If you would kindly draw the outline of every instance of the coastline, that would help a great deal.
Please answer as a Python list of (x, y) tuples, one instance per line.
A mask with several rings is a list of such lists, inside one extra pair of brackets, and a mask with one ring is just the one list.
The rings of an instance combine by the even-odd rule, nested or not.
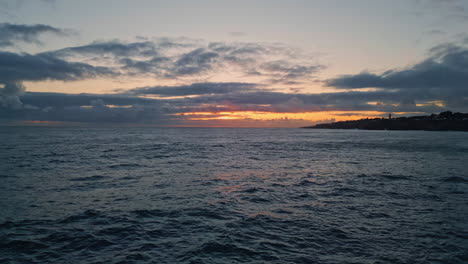
[(363, 119), (359, 120), (345, 121), (315, 125), (301, 128), (320, 129), (351, 129), (374, 130), (413, 130), (436, 131), (468, 131), (468, 114), (458, 113), (453, 113), (448, 111), (438, 114), (440, 115), (420, 116), (409, 117), (387, 118)]

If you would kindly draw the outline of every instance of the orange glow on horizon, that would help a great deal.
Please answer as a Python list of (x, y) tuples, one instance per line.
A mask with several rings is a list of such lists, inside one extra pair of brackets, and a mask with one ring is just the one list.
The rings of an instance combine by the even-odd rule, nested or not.
[(313, 122), (325, 120), (333, 120), (337, 121), (356, 120), (366, 118), (374, 118), (384, 114), (384, 112), (374, 111), (358, 111), (354, 112), (340, 111), (332, 111), (310, 112), (288, 113), (269, 112), (253, 111), (232, 111), (230, 112), (193, 112), (173, 114), (177, 116), (186, 116), (188, 120), (238, 120), (243, 119), (266, 120), (295, 119), (312, 121)]
[(72, 124), (72, 122), (52, 121), (46, 120), (24, 120), (22, 121), (18, 121), (14, 123), (14, 124), (22, 126), (61, 126), (65, 125)]

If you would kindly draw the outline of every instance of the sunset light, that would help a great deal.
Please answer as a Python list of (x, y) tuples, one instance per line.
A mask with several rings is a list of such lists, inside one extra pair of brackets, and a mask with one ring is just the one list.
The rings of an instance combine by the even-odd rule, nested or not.
[(411, 264), (468, 264), (468, 0), (70, 0), (0, 0), (0, 264)]

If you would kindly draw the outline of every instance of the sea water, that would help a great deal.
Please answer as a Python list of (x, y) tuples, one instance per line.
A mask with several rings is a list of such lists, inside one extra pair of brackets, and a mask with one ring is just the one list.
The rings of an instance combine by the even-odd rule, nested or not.
[(0, 263), (468, 263), (468, 133), (460, 132), (325, 130), (299, 129), (199, 128), (102, 128), (0, 127)]

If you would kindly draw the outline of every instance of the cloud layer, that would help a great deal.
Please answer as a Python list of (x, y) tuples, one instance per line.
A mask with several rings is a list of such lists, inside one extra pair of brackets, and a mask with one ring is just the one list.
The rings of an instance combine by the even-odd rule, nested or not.
[(40, 36), (47, 33), (62, 36), (70, 34), (65, 30), (61, 29), (47, 25), (40, 24), (32, 25), (13, 24), (7, 23), (0, 23), (0, 47), (4, 47), (13, 46), (17, 42), (31, 43), (40, 44), (42, 43), (39, 39)]
[[(344, 115), (354, 115), (371, 111), (377, 115), (390, 112), (439, 112), (448, 109), (455, 111), (468, 111), (468, 48), (461, 44), (444, 44), (433, 48), (426, 59), (412, 66), (400, 69), (390, 69), (381, 73), (364, 72), (352, 75), (339, 76), (321, 82), (326, 86), (335, 88), (336, 92), (312, 94), (301, 92), (295, 88), (318, 84), (316, 75), (325, 68), (322, 64), (296, 50), (280, 44), (207, 42), (182, 38), (140, 38), (132, 43), (117, 40), (96, 42), (34, 54), (0, 51), (0, 121), (33, 120), (102, 123), (133, 123), (162, 125), (193, 125), (196, 120), (210, 120), (244, 112), (293, 114), (337, 111)], [(97, 78), (108, 79), (143, 78), (154, 80), (154, 85), (117, 90), (112, 94), (78, 94), (26, 92), (23, 82), (92, 80)], [(62, 34), (62, 30), (46, 25), (18, 26), (1, 24), (10, 37), (3, 40), (3, 47), (14, 45), (14, 41), (38, 41), (38, 36), (44, 33)], [(275, 124), (303, 124), (304, 120), (277, 119)], [(256, 125), (250, 118), (242, 117), (244, 124)], [(221, 75), (238, 81), (220, 81)]]
[(0, 83), (4, 83), (23, 81), (61, 80), (64, 81), (68, 81), (92, 78), (98, 76), (115, 74), (111, 68), (95, 66), (89, 64), (77, 62), (71, 62), (46, 54), (38, 54), (34, 55), (23, 53), (21, 54), (9, 52), (4, 52), (0, 51)]
[(403, 90), (415, 90), (419, 92), (430, 91), (436, 90), (441, 93), (455, 93), (466, 92), (468, 83), (468, 49), (464, 47), (449, 44), (433, 48), (431, 57), (417, 64), (405, 69), (397, 69), (389, 70), (381, 74), (376, 74), (365, 72), (354, 75), (347, 75), (328, 80), (326, 85), (342, 89), (369, 88), (394, 89)]
[(224, 73), (235, 73), (241, 76), (261, 78), (267, 82), (288, 84), (292, 81), (299, 82), (311, 79), (315, 73), (323, 69), (323, 65), (298, 56), (297, 52), (287, 47), (278, 44), (244, 43), (203, 42), (186, 39), (174, 39), (162, 38), (149, 41), (145, 39), (144, 41), (127, 43), (118, 41), (96, 42), (81, 46), (70, 47), (41, 54), (74, 61), (86, 61), (90, 63), (111, 66), (122, 75), (145, 76), (161, 79), (178, 79), (209, 78)]
[(234, 93), (240, 93), (254, 91), (259, 85), (252, 83), (238, 83), (230, 82), (228, 83), (195, 83), (187, 85), (171, 86), (164, 86), (146, 87), (133, 89), (128, 91), (129, 93), (137, 95), (154, 95), (162, 97), (190, 96), (197, 95), (227, 94)]
[(464, 111), (468, 111), (468, 49), (464, 46), (450, 43), (437, 46), (431, 49), (431, 55), (425, 60), (412, 66), (402, 69), (392, 69), (379, 74), (367, 72), (363, 72), (355, 75), (346, 75), (327, 80), (326, 85), (340, 89), (375, 88), (390, 93), (390, 98), (381, 97), (378, 101), (383, 104), (396, 102), (399, 107), (406, 106), (415, 106), (419, 103), (421, 106), (433, 104), (443, 105), (443, 108)]

